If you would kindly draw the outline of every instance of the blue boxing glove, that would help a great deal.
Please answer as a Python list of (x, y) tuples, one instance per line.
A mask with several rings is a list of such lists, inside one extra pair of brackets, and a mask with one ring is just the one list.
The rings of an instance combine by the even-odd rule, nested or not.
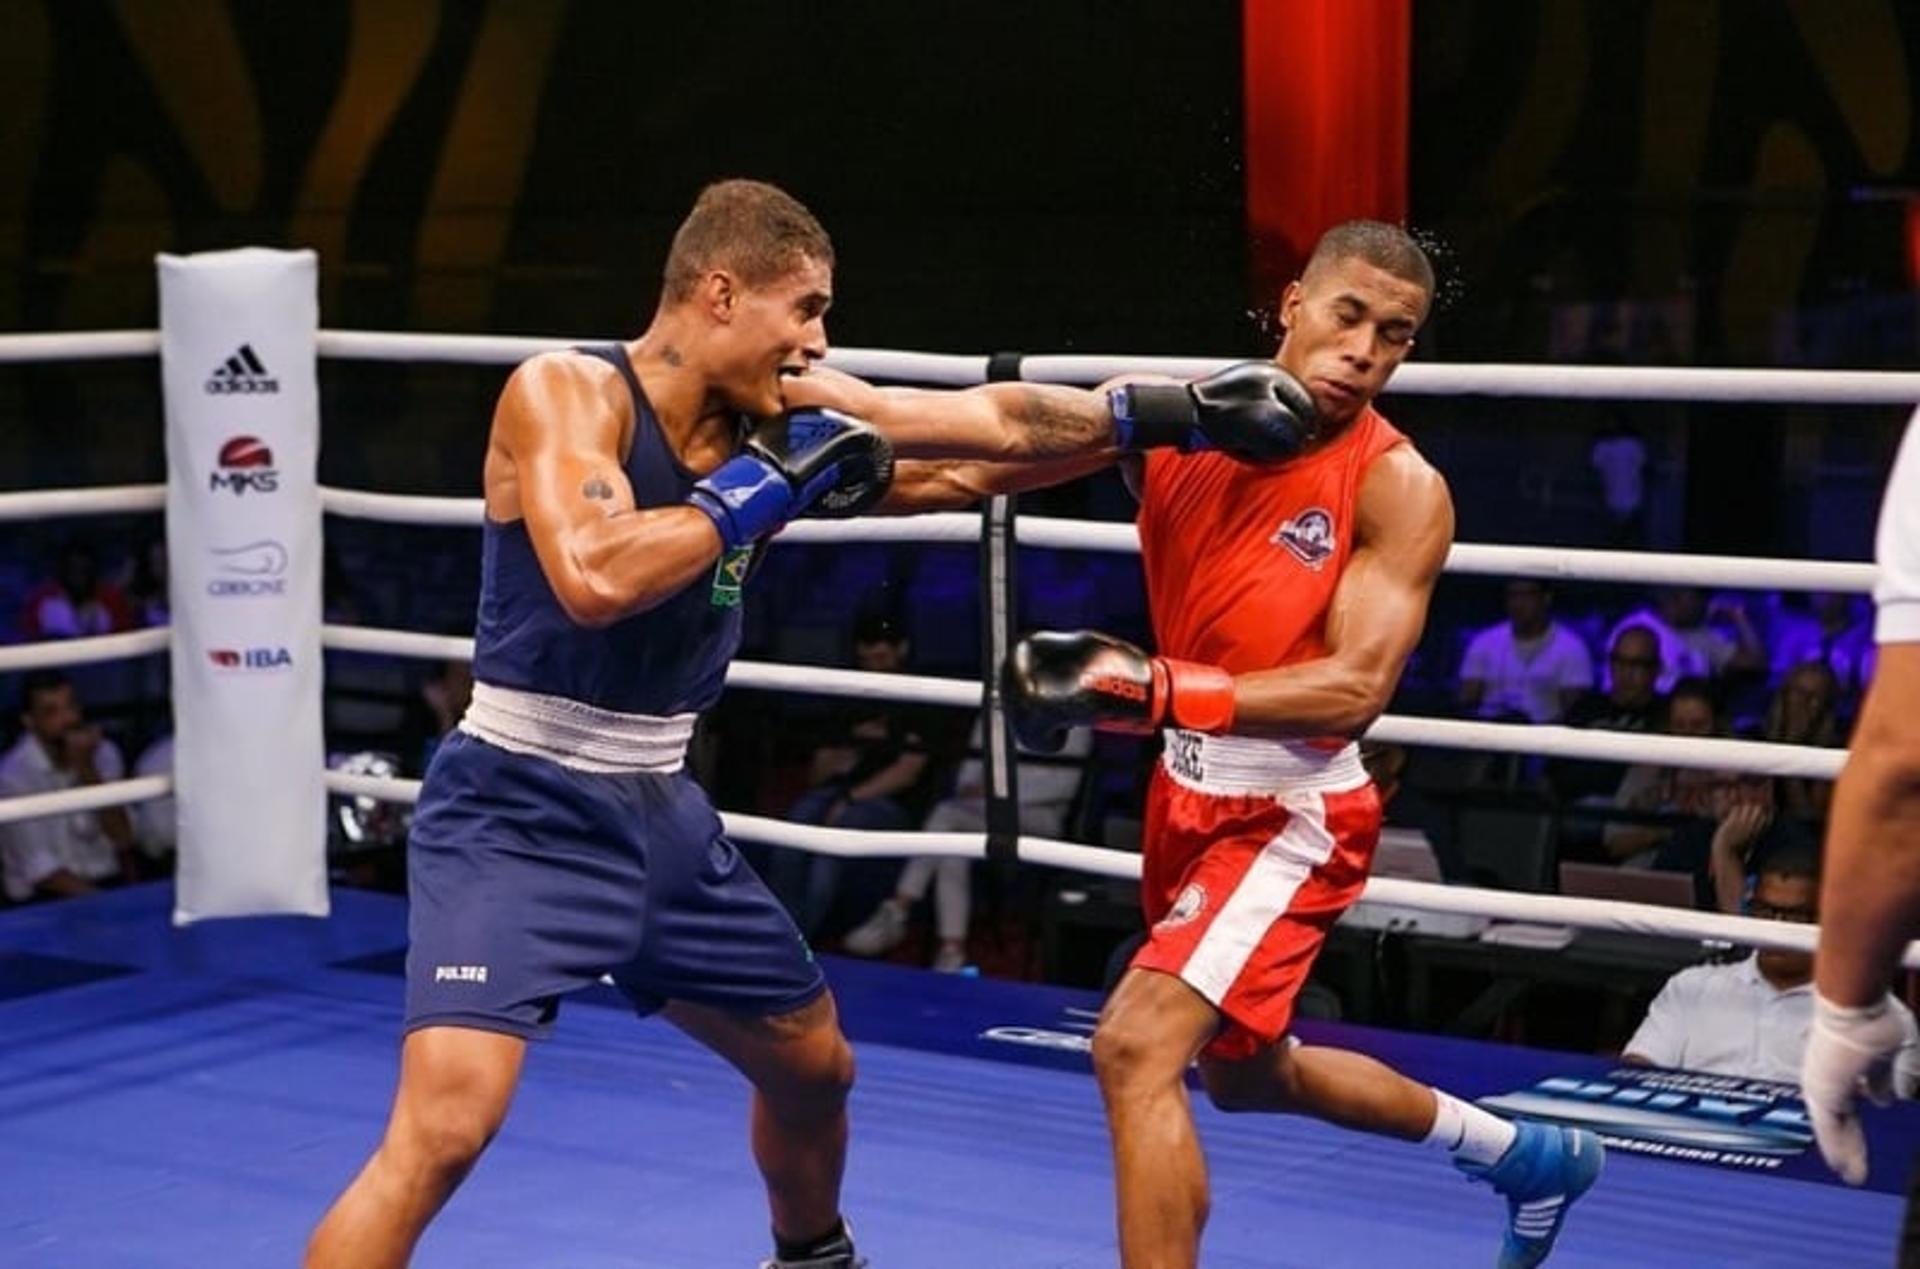
[(696, 483), (686, 500), (713, 520), (726, 550), (752, 543), (801, 514), (832, 517), (857, 515), (879, 501), (887, 492), (893, 469), (892, 449), (883, 436), (864, 422), (830, 409), (808, 407), (783, 412), (754, 431), (742, 452)]
[(1249, 462), (1279, 462), (1293, 457), (1318, 437), (1318, 421), (1312, 397), (1298, 380), (1271, 362), (1244, 362), (1188, 384), (1128, 384), (1112, 390), (1108, 398), (1120, 449), (1132, 451), (1169, 446), (1186, 453), (1218, 449)]

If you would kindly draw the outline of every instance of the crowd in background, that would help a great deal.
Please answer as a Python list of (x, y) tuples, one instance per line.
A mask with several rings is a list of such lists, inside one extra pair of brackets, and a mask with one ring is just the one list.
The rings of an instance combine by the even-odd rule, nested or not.
[[(1863, 596), (1735, 593), (1584, 585), (1560, 591), (1534, 578), (1447, 581), (1394, 711), (1684, 737), (1735, 737), (1842, 747), (1873, 666), (1870, 605)], [(1682, 877), (1699, 907), (1748, 912), (1774, 861), (1811, 874), (1830, 785), (1684, 767), (1370, 747), (1366, 755), (1388, 796), (1388, 821), (1421, 842), (1444, 881), (1579, 894), (1567, 864)], [(960, 712), (735, 692), (708, 718), (691, 759), (721, 806), (839, 827), (979, 831), (984, 824), (978, 720)], [(1036, 916), (1059, 884), (1035, 870), (949, 862), (852, 862), (782, 850), (750, 852), (808, 935), (826, 947), (956, 969), (1071, 978), (1071, 955), (1042, 954)], [(978, 674), (977, 571), (971, 550), (854, 547), (777, 553), (755, 585), (746, 654), (891, 672)], [(17, 706), (0, 792), (30, 792), (171, 769), (164, 656), (20, 678), (7, 695)], [(62, 538), (0, 594), (10, 637), (21, 641), (112, 633), (167, 622), (167, 566), (159, 537)], [(329, 653), (326, 717), (333, 760), (363, 770), (418, 776), (460, 715), (472, 685), (466, 666)], [(163, 874), (171, 864), (172, 816), (164, 804), (0, 827), (7, 901), (32, 901)], [(1152, 738), (1082, 737), (1064, 757), (1022, 759), (1022, 815), (1031, 832), (1137, 849), (1140, 801), (1156, 750)], [(426, 566), (446, 587), (396, 585), (343, 534), (325, 569), (329, 618), (460, 633), (471, 606), (470, 546), (448, 537)], [(1146, 642), (1144, 604), (1132, 560), (1025, 553), (1020, 614), (1023, 626), (1097, 626)], [(334, 875), (345, 883), (404, 889), (405, 814), (360, 803), (333, 808)], [(1096, 934), (1117, 943), (1127, 923), (1119, 918)], [(1628, 489), (1620, 534), (1633, 534)], [(1490, 806), (1505, 828), (1488, 830)]]

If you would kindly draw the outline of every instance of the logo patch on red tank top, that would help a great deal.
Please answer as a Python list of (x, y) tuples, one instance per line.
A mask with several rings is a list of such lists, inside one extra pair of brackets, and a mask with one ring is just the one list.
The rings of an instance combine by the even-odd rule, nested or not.
[(1206, 909), (1209, 897), (1204, 887), (1198, 883), (1189, 883), (1180, 893), (1166, 915), (1157, 924), (1156, 928), (1172, 929), (1187, 924), (1198, 918)]
[(1269, 541), (1285, 546), (1303, 564), (1317, 571), (1335, 553), (1336, 545), (1333, 517), (1326, 509), (1315, 507), (1303, 511), (1284, 522)]

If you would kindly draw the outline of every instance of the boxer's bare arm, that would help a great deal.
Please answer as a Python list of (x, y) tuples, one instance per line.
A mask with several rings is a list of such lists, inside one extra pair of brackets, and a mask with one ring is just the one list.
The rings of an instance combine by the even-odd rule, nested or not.
[(566, 614), (582, 625), (599, 626), (654, 606), (712, 567), (720, 551), (720, 537), (709, 517), (690, 506), (638, 509), (622, 463), (633, 426), (617, 371), (576, 355), (547, 355), (530, 360), (514, 371), (496, 409), (485, 475), (487, 514), (496, 521), (523, 519), (545, 576)]
[(1070, 481), (1110, 466), (1114, 455), (1101, 453), (1029, 463), (990, 463), (939, 461), (899, 461), (886, 497), (869, 514), (901, 515), (966, 509), (991, 496), (1028, 491)]
[(1381, 454), (1366, 471), (1356, 503), (1355, 545), (1333, 597), (1326, 623), (1327, 656), (1288, 667), (1239, 675), (1235, 680), (1234, 734), (1291, 737), (1361, 734), (1384, 709), (1422, 632), (1430, 596), (1451, 544), (1454, 522), (1452, 503), (1443, 478), (1408, 445)]
[(1836, 920), (1823, 920), (1817, 965), (1817, 987), (1825, 999), (1846, 1006), (1869, 1005), (1881, 999), (1909, 933), (1920, 921), (1920, 643), (1891, 643), (1880, 646), (1878, 663), (1832, 803), (1826, 840), (1821, 913)]
[(1000, 383), (959, 390), (881, 388), (831, 369), (816, 367), (805, 375), (785, 380), (782, 392), (789, 406), (816, 405), (837, 409), (871, 423), (887, 437), (899, 458), (967, 460), (1018, 463), (1101, 455), (1109, 462), (1115, 455), (1113, 425), (1105, 392), (1042, 384)]

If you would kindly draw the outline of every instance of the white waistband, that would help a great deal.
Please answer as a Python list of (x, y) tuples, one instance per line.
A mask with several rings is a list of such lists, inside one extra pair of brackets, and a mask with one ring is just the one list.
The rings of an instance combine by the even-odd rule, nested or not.
[(681, 770), (698, 715), (691, 713), (662, 717), (614, 712), (568, 699), (475, 682), (471, 702), (459, 724), (461, 731), (508, 751), (542, 757), (573, 769), (604, 774), (641, 773), (670, 774)]
[(1369, 781), (1355, 742), (1331, 751), (1303, 741), (1212, 735), (1171, 728), (1164, 733), (1163, 765), (1174, 782), (1197, 791), (1220, 794), (1280, 794), (1297, 791), (1337, 792), (1359, 788)]

